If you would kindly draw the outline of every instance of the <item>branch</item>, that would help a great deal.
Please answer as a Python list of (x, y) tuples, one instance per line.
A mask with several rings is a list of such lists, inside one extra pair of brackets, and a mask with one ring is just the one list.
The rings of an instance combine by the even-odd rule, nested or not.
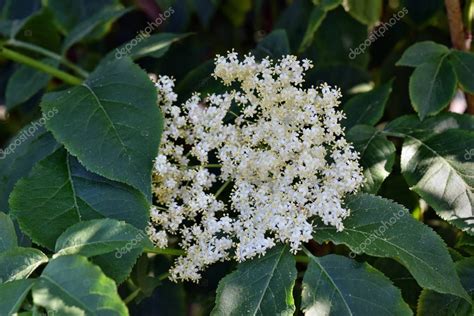
[[(466, 51), (470, 51), (471, 41), (471, 27), (473, 4), (472, 0), (467, 1), (466, 6), (466, 22), (467, 28), (464, 27), (463, 22), (463, 17), (460, 2), (459, 0), (445, 0), (445, 5), (446, 7), (451, 39), (454, 48), (459, 50)], [(465, 93), (466, 100), (467, 104), (467, 112), (474, 115), (474, 96), (467, 93)], [(452, 105), (451, 105), (449, 110), (453, 110)]]
[(445, 5), (446, 7), (449, 26), (451, 40), (454, 48), (460, 50), (467, 50), (466, 43), (466, 38), (464, 29), (462, 16), (462, 12), (459, 0), (445, 0)]

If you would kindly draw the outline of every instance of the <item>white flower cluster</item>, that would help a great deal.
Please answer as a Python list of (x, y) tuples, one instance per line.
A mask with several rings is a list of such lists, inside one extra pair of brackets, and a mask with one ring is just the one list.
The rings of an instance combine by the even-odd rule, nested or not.
[(340, 91), (326, 85), (316, 88), (302, 89), (304, 72), (313, 66), (308, 60), (298, 61), (295, 56), (286, 56), (274, 64), (268, 58), (256, 63), (254, 56), (246, 56), (242, 62), (233, 51), (226, 56), (217, 56), (214, 76), (228, 86), (232, 85), (239, 87), (222, 94), (213, 94), (204, 99), (196, 94), (180, 106), (174, 105), (177, 97), (173, 90), (173, 82), (168, 76), (156, 79), (160, 105), (165, 117), (165, 126), (159, 155), (155, 160), (153, 189), (157, 204), (151, 210), (151, 238), (158, 247), (168, 247), (168, 238), (175, 236), (187, 254), (178, 258), (170, 272), (172, 280), (199, 280), (201, 271), (210, 264), (232, 258), (241, 261), (263, 254), (277, 243), (288, 243), (294, 253), (312, 237), (313, 220), (317, 215), (326, 224), (335, 226), (339, 231), (343, 229), (342, 220), (350, 214), (341, 204), (345, 195), (358, 189), (363, 181), (357, 154), (344, 138), (344, 132), (340, 125), (343, 114), (335, 108), (339, 105)]

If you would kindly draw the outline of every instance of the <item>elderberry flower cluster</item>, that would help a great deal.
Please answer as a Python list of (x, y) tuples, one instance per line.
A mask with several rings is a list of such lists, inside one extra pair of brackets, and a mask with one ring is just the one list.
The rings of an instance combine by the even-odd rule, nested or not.
[(158, 247), (166, 247), (171, 240), (177, 240), (187, 255), (178, 257), (169, 274), (172, 280), (199, 280), (201, 271), (215, 262), (233, 259), (240, 261), (262, 255), (277, 243), (287, 243), (294, 253), (312, 237), (314, 220), (317, 216), (327, 225), (334, 225), (339, 231), (343, 230), (343, 219), (349, 215), (349, 210), (342, 205), (343, 196), (358, 189), (363, 180), (357, 154), (344, 138), (344, 131), (340, 124), (343, 115), (337, 108), (341, 96), (340, 91), (325, 85), (303, 89), (304, 73), (313, 66), (308, 60), (298, 61), (295, 56), (286, 56), (274, 64), (268, 58), (258, 62), (249, 54), (241, 62), (233, 51), (225, 56), (217, 56), (213, 76), (225, 85), (234, 87), (223, 94), (213, 94), (203, 98), (196, 93), (181, 106), (175, 105), (177, 96), (173, 91), (174, 81), (166, 76), (158, 77), (155, 82), (159, 96), (159, 104), (165, 116), (165, 123), (160, 150), (154, 166), (153, 192), (156, 199), (151, 211), (150, 236)]

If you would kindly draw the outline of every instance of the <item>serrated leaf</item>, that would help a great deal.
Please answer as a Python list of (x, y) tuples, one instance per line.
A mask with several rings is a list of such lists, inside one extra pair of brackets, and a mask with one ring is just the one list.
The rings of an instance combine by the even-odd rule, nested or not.
[(401, 264), (395, 260), (390, 258), (377, 258), (371, 265), (391, 280), (392, 280), (395, 286), (401, 290), (403, 299), (408, 303), (411, 308), (416, 310), (418, 299), (422, 289), (419, 286), (408, 270)]
[(473, 190), (474, 184), (474, 160), (470, 153), (471, 148), (474, 148), (474, 132), (465, 130), (457, 130), (451, 129), (434, 135), (431, 133), (425, 134), (418, 132), (407, 136), (403, 144), (401, 158), (401, 164), (402, 172), (410, 188), (421, 196), (441, 217), (469, 233), (474, 234), (474, 194)]
[(10, 282), (4, 284), (0, 284), (0, 297), (2, 298), (0, 301), (0, 315), (12, 315), (17, 312), (20, 308), (22, 304), (35, 282), (35, 280), (29, 279), (25, 279), (23, 280), (18, 280)]
[(82, 85), (63, 91), (46, 94), (41, 105), (44, 112), (57, 108), (58, 113), (46, 123), (48, 128), (54, 135), (86, 168), (107, 178), (129, 184), (143, 192), (147, 198), (151, 201), (151, 172), (154, 160), (157, 155), (163, 123), (163, 119), (156, 102), (156, 89), (145, 72), (126, 57), (113, 62), (101, 64), (88, 78)]
[(399, 289), (394, 286), (390, 280), (367, 263), (360, 263), (339, 255), (329, 255), (319, 258), (309, 255), (310, 261), (303, 280), (302, 309), (306, 315), (389, 315), (413, 315), (409, 307), (403, 300)]
[(253, 54), (258, 58), (271, 57), (269, 58), (276, 59), (281, 58), (281, 57), (290, 53), (290, 46), (286, 30), (282, 29), (276, 29), (269, 34), (260, 41), (257, 46), (253, 51)]
[(8, 215), (0, 211), (0, 254), (2, 252), (16, 247), (18, 243), (17, 237), (14, 226), (12, 221)]
[(421, 42), (418, 42), (407, 49), (405, 51), (400, 59), (395, 65), (402, 66), (416, 67), (428, 62), (434, 62), (440, 59), (444, 55), (448, 54), (449, 50), (446, 46), (430, 41), (425, 41)]
[(81, 221), (105, 217), (125, 221), (140, 229), (145, 229), (148, 219), (148, 203), (140, 192), (126, 185), (109, 180), (89, 172), (62, 148), (41, 161), (35, 166), (29, 176), (19, 181), (10, 197), (10, 205), (12, 212), (16, 217), (23, 231), (37, 243), (53, 250), (57, 238), (69, 227)]
[(145, 246), (152, 247), (146, 233), (128, 224), (111, 219), (100, 219), (81, 222), (70, 227), (59, 237), (56, 243), (55, 251), (57, 256), (72, 254), (76, 254), (91, 258), (94, 263), (98, 264), (107, 275), (120, 283), (129, 275), (134, 264)]
[[(440, 216), (467, 232), (473, 233), (472, 198), (472, 176), (473, 154), (471, 136), (474, 129), (474, 117), (470, 115), (463, 115), (452, 113), (442, 113), (434, 117), (429, 118), (421, 122), (413, 115), (400, 117), (386, 125), (384, 133), (393, 136), (406, 138), (402, 150), (402, 171), (408, 184), (434, 208)], [(441, 173), (450, 173), (450, 177), (444, 177)]]
[(458, 81), (461, 86), (463, 90), (471, 94), (474, 94), (474, 54), (470, 52), (466, 52), (454, 50), (450, 53), (449, 58), (456, 74)]
[(109, 7), (106, 7), (83, 20), (74, 27), (68, 34), (64, 40), (62, 47), (62, 52), (65, 53), (71, 46), (80, 41), (88, 35), (95, 31), (99, 26), (112, 22), (131, 10), (132, 9), (126, 9), (119, 5), (114, 5)]
[(16, 247), (0, 253), (0, 283), (3, 283), (21, 279), (25, 279), (42, 264), (48, 262), (48, 257), (39, 250), (32, 248), (28, 248)]
[(41, 123), (43, 121), (35, 121), (25, 127), (8, 143), (3, 152), (0, 152), (0, 210), (9, 210), (8, 202), (8, 198), (16, 182), (21, 178), (27, 175), (35, 164), (59, 148), (59, 144), (55, 140), (51, 133), (47, 132)]
[(344, 122), (345, 127), (349, 129), (354, 126), (359, 124), (374, 125), (381, 119), (384, 113), (385, 107), (392, 90), (392, 81), (387, 83), (368, 92), (357, 95), (353, 97), (343, 106), (343, 110), (346, 114), (346, 119)]
[[(473, 311), (472, 304), (456, 296), (437, 293), (430, 290), (423, 290), (419, 299), (417, 311), (417, 315), (422, 316), (444, 316), (467, 315), (472, 315)], [(474, 258), (470, 257), (459, 261), (455, 263), (456, 269), (460, 279), (466, 291), (470, 294), (471, 298), (474, 298)]]
[(351, 210), (351, 215), (344, 222), (345, 229), (341, 232), (337, 232), (335, 227), (325, 225), (318, 220), (314, 233), (314, 238), (319, 242), (331, 241), (337, 244), (345, 244), (356, 254), (364, 253), (373, 256), (394, 258), (407, 268), (421, 287), (434, 290), (441, 293), (448, 293), (471, 300), (462, 286), (455, 272), (454, 265), (450, 257), (446, 246), (440, 237), (428, 227), (412, 218), (406, 209), (400, 205), (380, 197), (367, 194), (360, 194), (347, 198), (347, 208)]
[[(33, 97), (38, 92), (43, 88), (44, 88), (50, 79), (50, 75), (32, 68), (21, 64), (18, 69), (11, 76), (8, 81), (5, 94), (6, 105), (9, 110)], [(58, 63), (49, 59), (43, 59), (42, 62), (49, 65), (56, 66)]]
[(446, 57), (442, 57), (433, 61), (429, 61), (417, 67), (411, 76), (409, 82), (409, 93), (411, 102), (413, 107), (421, 119), (438, 113), (446, 107), (454, 97), (456, 90), (456, 76), (450, 63)]
[(362, 125), (357, 125), (350, 129), (346, 136), (348, 140), (352, 143), (355, 149), (360, 155), (360, 163), (363, 169), (364, 181), (363, 191), (370, 193), (376, 193), (379, 189), (381, 185), (391, 172), (395, 159), (395, 152), (396, 150), (394, 144), (390, 141), (379, 131), (372, 126)]
[(219, 286), (217, 290), (216, 305), (211, 314), (215, 316), (220, 315), (293, 315), (295, 308), (292, 293), (296, 278), (295, 258), (289, 252), (287, 246), (277, 246), (267, 252), (265, 256), (244, 262), (238, 265), (237, 270), (228, 275), (219, 282)]
[(117, 292), (117, 288), (114, 281), (105, 276), (99, 268), (91, 263), (85, 257), (73, 255), (75, 256), (61, 256), (51, 260), (42, 273), (33, 288), (33, 300), (35, 304), (60, 314), (79, 313), (84, 313), (88, 315), (128, 315), (127, 309)]
[(355, 19), (364, 24), (371, 26), (378, 22), (381, 16), (382, 12), (382, 0), (346, 0), (342, 2), (345, 10), (349, 12)]
[(143, 248), (146, 244), (147, 239), (145, 233), (129, 224), (112, 219), (99, 219), (97, 220), (83, 221), (70, 227), (57, 239), (55, 248), (56, 256), (75, 254), (81, 255), (86, 257), (90, 257), (101, 254), (109, 253), (117, 250), (133, 240), (138, 240), (132, 247), (135, 248)]
[(428, 118), (422, 121), (415, 115), (404, 115), (390, 122), (385, 126), (384, 131), (386, 134), (397, 137), (405, 137), (408, 135), (421, 135), (417, 137), (423, 138), (443, 132), (452, 129), (474, 130), (474, 117), (471, 115), (446, 112), (438, 114), (434, 117)]

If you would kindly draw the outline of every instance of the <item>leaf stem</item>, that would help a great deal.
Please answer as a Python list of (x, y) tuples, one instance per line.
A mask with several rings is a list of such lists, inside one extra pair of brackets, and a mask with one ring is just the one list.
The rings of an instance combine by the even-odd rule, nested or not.
[(83, 80), (53, 67), (22, 54), (4, 47), (0, 47), (0, 55), (8, 59), (21, 63), (49, 74), (59, 79), (60, 79), (66, 83), (73, 85), (77, 85), (81, 84)]
[(62, 56), (53, 52), (36, 45), (21, 41), (15, 39), (11, 39), (5, 43), (8, 45), (16, 47), (22, 48), (41, 54), (45, 56), (53, 59), (68, 67), (73, 70), (83, 78), (87, 78), (89, 73), (83, 69), (75, 65)]
[(145, 247), (144, 252), (149, 253), (159, 254), (168, 255), (179, 256), (184, 255), (187, 253), (185, 251), (180, 249), (166, 248), (146, 248)]
[(309, 259), (307, 256), (300, 255), (296, 255), (295, 258), (296, 262), (301, 263), (307, 263), (305, 264), (309, 263), (310, 260)]
[(161, 282), (162, 281), (168, 278), (170, 274), (167, 272), (165, 273), (164, 273), (158, 276), (158, 278)]
[(184, 167), (188, 169), (197, 168), (201, 168), (199, 167), (206, 168), (220, 168), (223, 166), (220, 164), (207, 164), (203, 165), (199, 165), (185, 166)]
[(230, 183), (232, 181), (228, 180), (227, 180), (217, 191), (215, 194), (215, 198), (219, 198), (218, 197), (225, 189)]
[(131, 302), (137, 297), (141, 290), (142, 289), (138, 288), (137, 289), (133, 291), (130, 295), (126, 297), (123, 301), (125, 304), (129, 304)]

